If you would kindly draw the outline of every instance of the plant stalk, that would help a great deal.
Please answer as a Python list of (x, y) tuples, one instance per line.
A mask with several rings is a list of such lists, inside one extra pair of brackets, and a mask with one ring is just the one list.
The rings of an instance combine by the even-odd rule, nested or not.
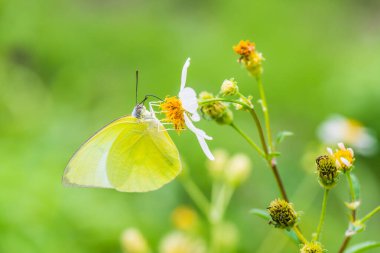
[(315, 240), (318, 241), (319, 241), (320, 234), (322, 229), (325, 217), (326, 212), (327, 202), (328, 197), (329, 189), (325, 189), (322, 203), (322, 207), (320, 217), (319, 223), (317, 229)]
[(267, 131), (267, 135), (269, 147), (269, 149), (272, 153), (274, 150), (273, 144), (271, 131), (270, 124), (269, 112), (266, 99), (265, 93), (262, 81), (261, 76), (257, 76), (256, 79), (258, 84), (261, 101), (264, 116), (266, 131)]

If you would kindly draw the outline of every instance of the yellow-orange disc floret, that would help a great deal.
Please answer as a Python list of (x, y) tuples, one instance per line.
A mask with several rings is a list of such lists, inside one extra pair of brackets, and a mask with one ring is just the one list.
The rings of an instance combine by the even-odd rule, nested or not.
[(251, 42), (248, 40), (241, 40), (238, 44), (233, 47), (234, 51), (238, 54), (243, 58), (248, 58), (251, 54), (251, 53), (255, 51), (255, 44)]
[(162, 102), (160, 106), (162, 110), (166, 117), (164, 120), (168, 122), (169, 122), (173, 123), (174, 127), (177, 132), (184, 129), (185, 127), (185, 122), (184, 115), (185, 111), (183, 107), (182, 108), (182, 103), (177, 97), (173, 96), (174, 97), (169, 97), (165, 98), (164, 102)]

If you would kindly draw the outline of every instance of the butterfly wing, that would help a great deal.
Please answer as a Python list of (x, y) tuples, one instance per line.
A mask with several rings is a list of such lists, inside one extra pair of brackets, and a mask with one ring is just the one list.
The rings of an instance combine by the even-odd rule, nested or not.
[(178, 150), (167, 132), (160, 122), (148, 120), (137, 125), (135, 131), (130, 131), (127, 129), (122, 132), (114, 142), (109, 152), (107, 162), (107, 173), (109, 181), (117, 190), (125, 192), (142, 192), (155, 190), (174, 179), (181, 172), (181, 164)]
[(136, 123), (136, 119), (130, 116), (126, 116), (118, 119), (105, 126), (95, 134), (78, 149), (69, 162), (65, 170), (63, 177), (63, 183), (66, 185), (70, 185), (86, 187), (92, 187), (113, 188), (107, 177), (106, 169), (107, 159), (111, 146), (120, 134), (122, 132), (129, 129), (133, 132), (133, 127)]
[(165, 129), (159, 121), (151, 120), (147, 121), (139, 120), (132, 116), (126, 116), (114, 121), (99, 131), (80, 147), (80, 148), (73, 156), (65, 170), (63, 178), (63, 184), (87, 187), (92, 187), (115, 188), (120, 191), (131, 192), (141, 192), (154, 190), (173, 180), (181, 170), (181, 165), (178, 150)]

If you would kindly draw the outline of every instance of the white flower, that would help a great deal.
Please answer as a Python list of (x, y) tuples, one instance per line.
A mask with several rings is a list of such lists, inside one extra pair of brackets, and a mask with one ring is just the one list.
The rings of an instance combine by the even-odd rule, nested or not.
[[(210, 160), (214, 160), (214, 157), (209, 148), (205, 140), (212, 140), (212, 137), (208, 136), (204, 131), (200, 129), (195, 127), (192, 121), (196, 122), (200, 120), (200, 117), (197, 111), (198, 107), (198, 102), (196, 93), (193, 89), (189, 87), (185, 87), (186, 84), (187, 70), (190, 64), (190, 58), (188, 58), (185, 63), (182, 70), (180, 91), (178, 96), (182, 104), (184, 110), (185, 110), (184, 114), (184, 118), (186, 126), (195, 134), (204, 153)], [(191, 118), (188, 116), (190, 114)]]
[(359, 122), (355, 120), (344, 117), (340, 115), (333, 115), (321, 124), (318, 129), (318, 136), (323, 142), (327, 144), (331, 144), (339, 142), (343, 142), (348, 144), (354, 148), (359, 153), (363, 155), (373, 155), (377, 150), (377, 140), (371, 130), (365, 127)]
[(188, 58), (185, 63), (182, 70), (180, 92), (179, 90), (178, 99), (176, 96), (170, 97), (165, 98), (165, 100), (159, 103), (155, 102), (150, 102), (150, 109), (151, 113), (155, 118), (155, 112), (153, 107), (160, 107), (160, 113), (166, 114), (166, 118), (161, 121), (169, 122), (173, 125), (175, 130), (180, 131), (186, 128), (185, 126), (191, 130), (196, 136), (204, 153), (210, 160), (214, 160), (214, 157), (209, 148), (205, 140), (212, 140), (212, 137), (208, 136), (204, 131), (194, 126), (193, 121), (197, 122), (201, 119), (197, 111), (198, 107), (198, 102), (196, 93), (193, 89), (189, 87), (185, 87), (186, 83), (187, 70), (190, 64), (190, 58)]

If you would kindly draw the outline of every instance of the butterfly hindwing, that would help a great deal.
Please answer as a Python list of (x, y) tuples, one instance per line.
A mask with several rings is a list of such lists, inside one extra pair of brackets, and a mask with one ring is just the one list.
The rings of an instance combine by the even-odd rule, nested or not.
[(177, 176), (181, 170), (181, 165), (177, 148), (164, 128), (158, 121), (148, 121), (143, 123), (139, 124), (138, 130), (142, 132), (133, 132), (126, 130), (121, 133), (112, 146), (109, 153), (107, 163), (107, 174), (110, 182), (118, 191), (135, 192), (141, 192), (154, 190), (173, 180)]

